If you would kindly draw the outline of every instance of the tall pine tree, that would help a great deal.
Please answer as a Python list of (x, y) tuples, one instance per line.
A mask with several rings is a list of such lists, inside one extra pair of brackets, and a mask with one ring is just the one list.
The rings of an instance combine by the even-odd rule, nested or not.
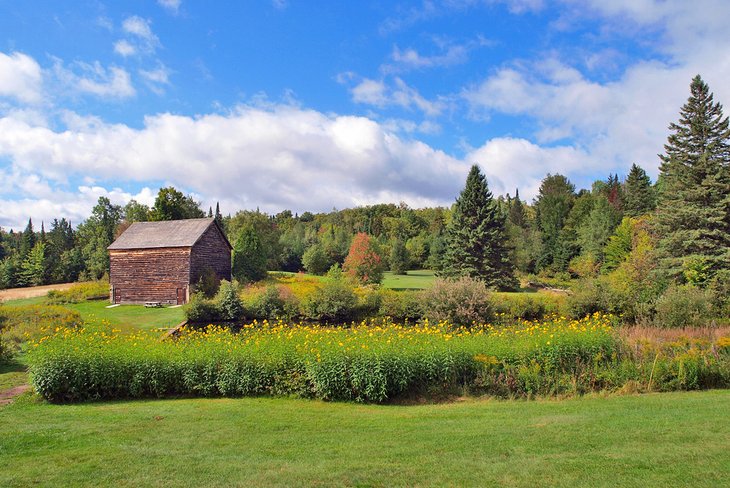
[(572, 237), (568, 236), (564, 230), (568, 216), (575, 200), (575, 186), (564, 176), (558, 174), (554, 175), (548, 174), (542, 181), (535, 204), (536, 212), (536, 218), (539, 229), (542, 233), (542, 249), (537, 264), (538, 269), (551, 268), (558, 270), (564, 270), (574, 252), (571, 245)]
[(486, 179), (477, 166), (473, 165), (467, 178), (465, 187), (457, 199), (454, 206), (451, 220), (446, 230), (446, 248), (443, 260), (443, 269), (441, 273), (446, 276), (468, 276), (482, 280), (487, 286), (503, 289), (514, 288), (517, 284), (506, 244), (505, 220), (488, 188)]
[(688, 263), (704, 262), (712, 274), (722, 270), (730, 270), (730, 132), (728, 118), (723, 115), (722, 105), (713, 101), (713, 94), (698, 74), (690, 83), (691, 95), (680, 111), (679, 122), (670, 124), (671, 133), (665, 146), (665, 154), (661, 155), (660, 178), (662, 182), (657, 209), (657, 227), (660, 237), (659, 247), (662, 257), (661, 268), (671, 276), (679, 276)]
[(644, 170), (636, 164), (633, 164), (624, 185), (623, 193), (624, 197), (624, 214), (631, 217), (637, 217), (652, 212), (656, 207), (656, 203), (655, 192), (651, 184), (651, 180)]

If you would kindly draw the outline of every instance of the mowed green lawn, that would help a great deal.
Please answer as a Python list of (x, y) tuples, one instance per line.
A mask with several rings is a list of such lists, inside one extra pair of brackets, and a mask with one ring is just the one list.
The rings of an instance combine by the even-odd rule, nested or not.
[(49, 486), (571, 486), (670, 486), (719, 487), (730, 480), (730, 425), (727, 421), (730, 390), (629, 396), (590, 397), (565, 400), (523, 401), (472, 400), (446, 404), (406, 406), (379, 406), (286, 399), (193, 399), (66, 405), (39, 403), (29, 395), (0, 410), (0, 487)]
[[(62, 306), (79, 312), (85, 321), (95, 322), (106, 321), (112, 326), (125, 330), (170, 328), (175, 326), (186, 318), (182, 307), (147, 308), (142, 305), (121, 305), (117, 307), (107, 308), (110, 304), (107, 300), (91, 300), (73, 304), (66, 304)], [(15, 300), (3, 302), (3, 306), (13, 306), (45, 303), (45, 297)]]

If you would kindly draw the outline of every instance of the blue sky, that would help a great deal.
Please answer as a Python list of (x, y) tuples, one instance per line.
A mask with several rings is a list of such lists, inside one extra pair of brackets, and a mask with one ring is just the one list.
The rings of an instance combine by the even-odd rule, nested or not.
[(19, 228), (27, 222), (66, 217), (76, 223), (85, 218), (100, 195), (122, 205), (133, 198), (151, 205), (159, 186), (173, 185), (201, 201), (206, 208), (219, 200), (225, 213), (243, 209), (317, 211), (383, 202), (405, 202), (414, 207), (452, 204), (472, 163), (481, 165), (495, 194), (515, 191), (531, 200), (546, 172), (566, 174), (579, 188), (638, 163), (655, 177), (668, 126), (687, 97), (690, 78), (700, 72), (722, 103), (730, 100), (730, 34), (730, 3), (718, 0), (489, 0), (333, 2), (260, 1), (256, 2), (207, 2), (186, 0), (29, 2), (0, 1), (0, 227)]

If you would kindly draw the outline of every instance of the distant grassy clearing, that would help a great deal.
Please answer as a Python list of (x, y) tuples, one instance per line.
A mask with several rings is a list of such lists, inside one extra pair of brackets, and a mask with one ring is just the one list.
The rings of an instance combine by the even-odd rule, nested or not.
[(560, 401), (498, 401), (478, 400), (447, 404), (414, 406), (379, 406), (282, 399), (218, 399), (124, 402), (61, 406), (34, 402), (27, 396), (0, 411), (0, 486), (51, 486), (395, 486), (722, 486), (730, 475), (727, 447), (730, 443), (730, 425), (726, 420), (730, 391), (633, 396), (593, 397)]
[[(384, 272), (384, 278), (381, 284), (383, 288), (398, 289), (424, 289), (430, 287), (433, 283), (435, 279), (435, 272), (430, 270), (412, 270), (407, 272), (407, 275), (396, 275), (391, 272)], [(279, 274), (290, 277), (294, 277), (299, 276), (308, 279), (313, 279), (317, 281), (324, 279), (325, 277), (303, 273), (277, 272), (270, 272), (275, 276)]]

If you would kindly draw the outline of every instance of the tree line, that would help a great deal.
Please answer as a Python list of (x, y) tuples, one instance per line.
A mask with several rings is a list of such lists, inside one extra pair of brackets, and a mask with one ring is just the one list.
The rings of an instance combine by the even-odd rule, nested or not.
[(344, 265), (356, 235), (360, 254), (378, 257), (376, 267), (402, 273), (409, 269), (433, 269), (443, 276), (475, 276), (494, 288), (511, 289), (519, 285), (514, 273), (550, 279), (588, 278), (595, 286), (625, 282), (623, 294), (655, 294), (669, 283), (687, 283), (701, 287), (719, 287), (730, 280), (730, 129), (720, 104), (714, 101), (707, 84), (698, 76), (691, 81), (690, 96), (677, 121), (670, 124), (670, 132), (661, 161), (659, 179), (654, 183), (638, 164), (633, 165), (627, 175), (610, 174), (579, 191), (565, 175), (546, 174), (535, 199), (529, 203), (516, 194), (494, 197), (477, 165), (471, 168), (465, 187), (451, 208), (442, 207), (414, 209), (404, 204), (381, 204), (320, 213), (283, 211), (273, 215), (246, 209), (224, 217), (217, 208), (206, 213), (194, 199), (171, 187), (161, 188), (152, 207), (131, 200), (125, 207), (114, 205), (102, 196), (89, 217), (74, 230), (66, 219), (53, 219), (48, 229), (35, 230), (31, 221), (22, 233), (0, 231), (0, 287), (11, 287), (99, 278), (109, 269), (107, 247), (131, 222), (216, 216), (234, 246), (234, 273), (242, 280), (253, 281), (264, 277), (267, 270), (302, 271), (323, 275), (334, 265)]

